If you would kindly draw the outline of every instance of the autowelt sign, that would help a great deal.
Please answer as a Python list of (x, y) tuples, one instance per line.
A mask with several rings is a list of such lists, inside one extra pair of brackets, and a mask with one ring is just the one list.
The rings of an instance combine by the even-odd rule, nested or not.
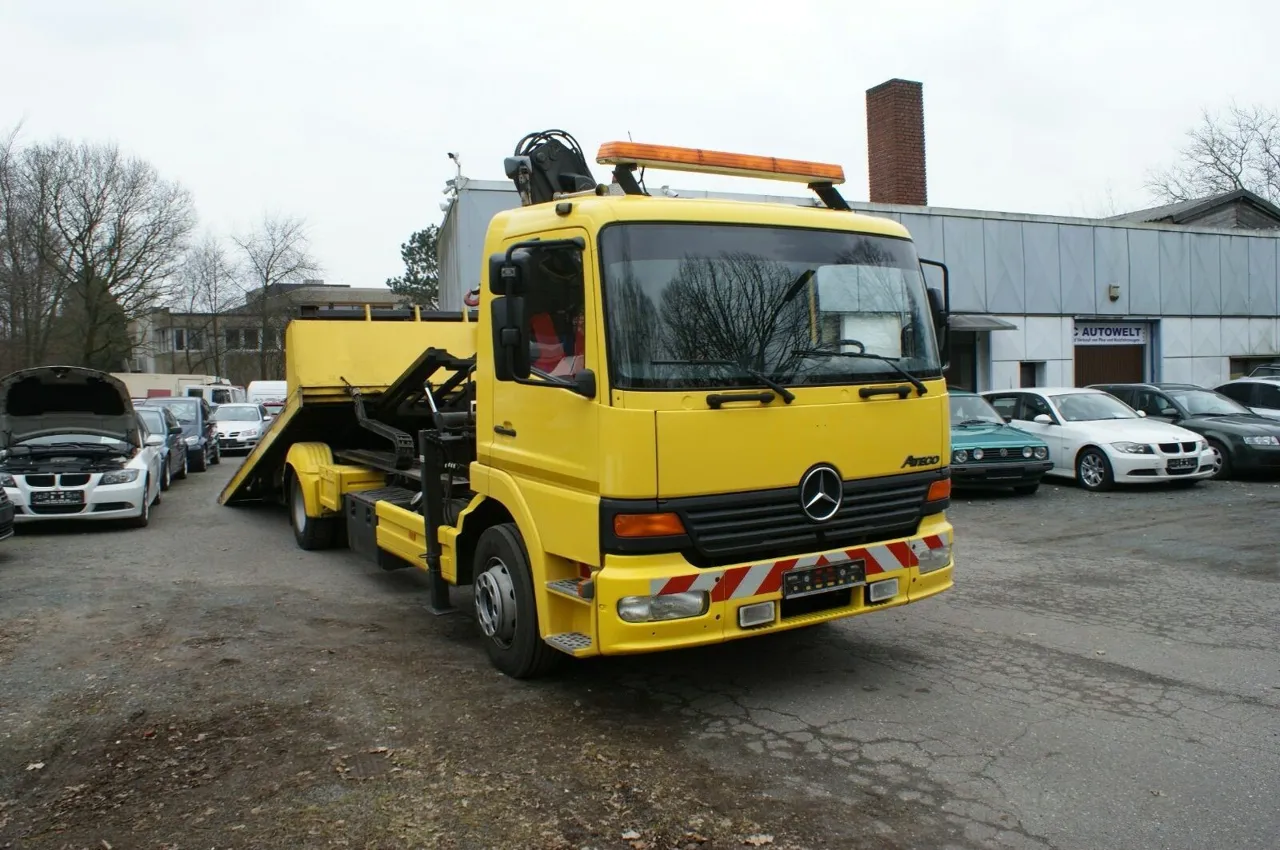
[(1075, 346), (1092, 345), (1145, 345), (1147, 341), (1147, 326), (1140, 324), (1087, 323), (1076, 323), (1074, 329), (1074, 342)]

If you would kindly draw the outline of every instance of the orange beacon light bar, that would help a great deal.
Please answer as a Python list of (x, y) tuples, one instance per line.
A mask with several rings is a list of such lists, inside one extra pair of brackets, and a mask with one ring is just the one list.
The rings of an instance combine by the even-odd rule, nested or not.
[(843, 168), (839, 165), (699, 149), (616, 141), (602, 144), (597, 155), (597, 163), (626, 167), (644, 167), (679, 171), (708, 173), (815, 184), (842, 184), (845, 180)]

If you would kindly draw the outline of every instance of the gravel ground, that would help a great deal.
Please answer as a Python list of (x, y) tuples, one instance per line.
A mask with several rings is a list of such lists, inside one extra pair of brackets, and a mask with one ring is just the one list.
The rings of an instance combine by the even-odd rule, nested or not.
[(957, 499), (959, 585), (940, 599), (846, 622), (704, 650), (574, 663), (554, 680), (517, 684), (492, 671), (467, 616), (431, 617), (419, 575), (382, 572), (346, 552), (302, 553), (278, 511), (219, 508), (215, 496), (237, 462), (174, 484), (146, 530), (73, 529), (24, 534), (0, 544), (0, 848), (711, 848), (755, 846), (778, 848), (1275, 848), (1280, 825), (1280, 654), (1276, 640), (1280, 609), (1280, 485), (1211, 482), (1189, 491), (1143, 490), (1096, 495), (1049, 484), (1030, 499), (981, 494)]

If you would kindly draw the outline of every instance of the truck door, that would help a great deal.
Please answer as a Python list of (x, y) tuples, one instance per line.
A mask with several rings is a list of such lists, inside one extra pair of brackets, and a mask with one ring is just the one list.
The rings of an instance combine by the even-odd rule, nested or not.
[(537, 251), (537, 270), (525, 296), (525, 328), (530, 342), (533, 373), (527, 382), (493, 381), (492, 465), (512, 475), (537, 519), (541, 544), (547, 552), (591, 564), (598, 554), (599, 437), (597, 401), (544, 381), (537, 372), (568, 378), (581, 369), (591, 369), (602, 380), (603, 366), (598, 353), (599, 327), (594, 248), (584, 229), (572, 228), (538, 234), (543, 241), (583, 237), (588, 248), (565, 247)]

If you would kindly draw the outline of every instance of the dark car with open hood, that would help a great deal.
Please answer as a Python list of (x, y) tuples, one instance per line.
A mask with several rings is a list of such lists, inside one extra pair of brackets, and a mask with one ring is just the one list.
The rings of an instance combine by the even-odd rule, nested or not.
[(1280, 473), (1280, 420), (1260, 415), (1221, 393), (1192, 384), (1176, 383), (1128, 383), (1124, 384), (1099, 384), (1092, 387), (1113, 395), (1150, 419), (1164, 420), (1204, 436), (1216, 457), (1216, 478), (1228, 478), (1237, 473)]
[(142, 526), (149, 522), (151, 506), (160, 501), (160, 450), (157, 442), (144, 437), (145, 426), (137, 416), (125, 385), (107, 373), (79, 367), (49, 366), (22, 370), (0, 378), (0, 486), (12, 504), (15, 523), (73, 519), (111, 520), (120, 518)]

